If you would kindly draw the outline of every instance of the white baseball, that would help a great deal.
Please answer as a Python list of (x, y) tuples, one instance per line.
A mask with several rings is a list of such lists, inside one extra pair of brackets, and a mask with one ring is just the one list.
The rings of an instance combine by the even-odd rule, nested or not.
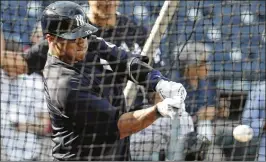
[(251, 140), (253, 136), (253, 130), (250, 126), (246, 125), (238, 125), (238, 126), (234, 128), (233, 133), (234, 138), (238, 141), (241, 142), (247, 142)]

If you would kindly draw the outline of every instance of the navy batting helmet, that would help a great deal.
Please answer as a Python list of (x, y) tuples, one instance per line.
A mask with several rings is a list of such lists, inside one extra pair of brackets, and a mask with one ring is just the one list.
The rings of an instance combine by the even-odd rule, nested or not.
[(88, 36), (96, 32), (98, 29), (92, 25), (88, 23), (88, 19), (84, 11), (81, 6), (73, 2), (67, 1), (59, 1), (51, 4), (44, 9), (41, 20), (43, 34), (50, 34), (66, 39), (74, 39)]

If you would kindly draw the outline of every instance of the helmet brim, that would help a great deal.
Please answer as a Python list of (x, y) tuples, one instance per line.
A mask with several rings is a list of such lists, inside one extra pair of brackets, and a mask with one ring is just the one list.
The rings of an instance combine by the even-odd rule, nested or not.
[(94, 26), (88, 23), (84, 24), (84, 25), (79, 27), (74, 30), (70, 31), (71, 32), (62, 33), (56, 36), (63, 38), (64, 39), (71, 40), (84, 37), (88, 36), (98, 31), (98, 30), (99, 29)]

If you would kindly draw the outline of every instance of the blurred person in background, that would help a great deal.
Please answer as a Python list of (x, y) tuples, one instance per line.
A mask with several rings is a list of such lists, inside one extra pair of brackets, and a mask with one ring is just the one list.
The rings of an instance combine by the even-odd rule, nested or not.
[(24, 59), (22, 55), (22, 52), (14, 51), (7, 51), (5, 50), (1, 52), (1, 58), (0, 65), (1, 69), (5, 71), (6, 74), (10, 77), (15, 77), (20, 74), (24, 74), (27, 70), (27, 64)]
[[(42, 77), (36, 73), (29, 75), (16, 75), (11, 77), (6, 74), (5, 71), (1, 70), (1, 160), (21, 161), (25, 161), (40, 160), (41, 148), (42, 144), (39, 138), (50, 133), (50, 125), (49, 116), (46, 103), (44, 96), (44, 92), (43, 88)], [(9, 57), (9, 55), (20, 56), (23, 55), (15, 49), (12, 51), (7, 51), (5, 48), (4, 37), (1, 33), (1, 57)], [(6, 63), (1, 62), (1, 66), (6, 65)]]
[[(183, 111), (173, 120), (165, 117), (157, 119), (153, 124), (143, 130), (131, 135), (130, 140), (130, 149), (131, 159), (135, 161), (155, 161), (176, 160), (185, 160), (184, 146), (185, 144), (185, 138), (187, 134), (194, 131), (194, 128), (192, 119), (187, 112)], [(135, 109), (140, 109), (147, 108), (158, 103), (162, 101), (162, 100), (158, 93), (152, 92), (148, 92), (147, 95), (148, 103), (144, 103), (140, 106)]]
[(32, 45), (38, 44), (42, 39), (43, 37), (41, 26), (41, 22), (39, 21), (38, 20), (35, 24), (35, 25), (31, 33), (31, 36), (30, 37)]
[(183, 49), (179, 56), (176, 55), (176, 59), (179, 64), (179, 71), (178, 71), (180, 78), (189, 91), (186, 100), (186, 109), (188, 113), (192, 116), (194, 121), (198, 121), (205, 120), (211, 121), (215, 116), (217, 111), (215, 107), (216, 99), (216, 90), (215, 83), (211, 80), (207, 79), (208, 72), (208, 68), (207, 60), (210, 54), (211, 50), (208, 46), (202, 43), (192, 42), (188, 42), (185, 46), (181, 45), (177, 50), (180, 52), (182, 47)]
[(16, 50), (18, 49), (14, 46), (9, 46), (9, 48), (6, 48), (7, 44), (13, 44), (9, 42), (5, 42), (5, 40), (2, 25), (3, 27), (3, 23), (1, 21), (1, 53), (0, 66), (6, 73), (8, 75), (12, 77), (14, 77), (25, 72), (27, 66), (21, 54), (23, 54), (20, 52)]
[[(42, 78), (38, 74), (26, 75), (21, 75), (11, 79), (2, 71), (2, 78), (5, 78), (5, 80), (1, 82), (1, 96), (7, 96), (4, 98), (1, 97), (1, 132), (2, 148), (4, 149), (6, 160), (15, 161), (33, 161), (40, 160), (39, 158), (42, 153), (41, 150), (42, 144), (40, 138), (50, 132), (50, 124), (48, 112), (47, 107), (45, 100), (42, 85), (43, 87)], [(5, 89), (2, 92), (2, 87)]]
[[(178, 72), (180, 77), (180, 81), (184, 86), (187, 90), (186, 107), (186, 111), (192, 116), (197, 133), (208, 138), (212, 143), (208, 150), (207, 156), (204, 158), (211, 161), (216, 160), (224, 160), (222, 151), (219, 146), (215, 145), (213, 141), (214, 139), (213, 125), (212, 121), (218, 118), (222, 118), (227, 117), (229, 112), (228, 108), (224, 106), (220, 106), (216, 104), (217, 98), (215, 82), (207, 78), (209, 69), (208, 60), (211, 52), (211, 48), (207, 45), (202, 43), (196, 42), (188, 42), (187, 44), (177, 47), (176, 52), (180, 52), (180, 55), (176, 55), (176, 59), (180, 69)], [(184, 49), (181, 51), (182, 47)]]

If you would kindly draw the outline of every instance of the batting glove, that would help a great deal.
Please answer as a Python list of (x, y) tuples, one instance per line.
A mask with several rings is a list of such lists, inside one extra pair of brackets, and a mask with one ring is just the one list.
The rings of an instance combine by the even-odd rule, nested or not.
[(174, 119), (177, 115), (181, 115), (184, 110), (185, 112), (185, 104), (181, 97), (175, 97), (174, 99), (170, 98), (167, 98), (165, 99), (161, 102), (157, 103), (157, 110), (160, 115), (160, 116), (167, 117), (171, 117), (169, 118)]
[(162, 99), (168, 98), (172, 98), (181, 97), (182, 100), (184, 101), (186, 97), (187, 93), (183, 85), (179, 83), (178, 83), (171, 81), (161, 80), (157, 83), (156, 88), (156, 93), (157, 91), (160, 95)]

